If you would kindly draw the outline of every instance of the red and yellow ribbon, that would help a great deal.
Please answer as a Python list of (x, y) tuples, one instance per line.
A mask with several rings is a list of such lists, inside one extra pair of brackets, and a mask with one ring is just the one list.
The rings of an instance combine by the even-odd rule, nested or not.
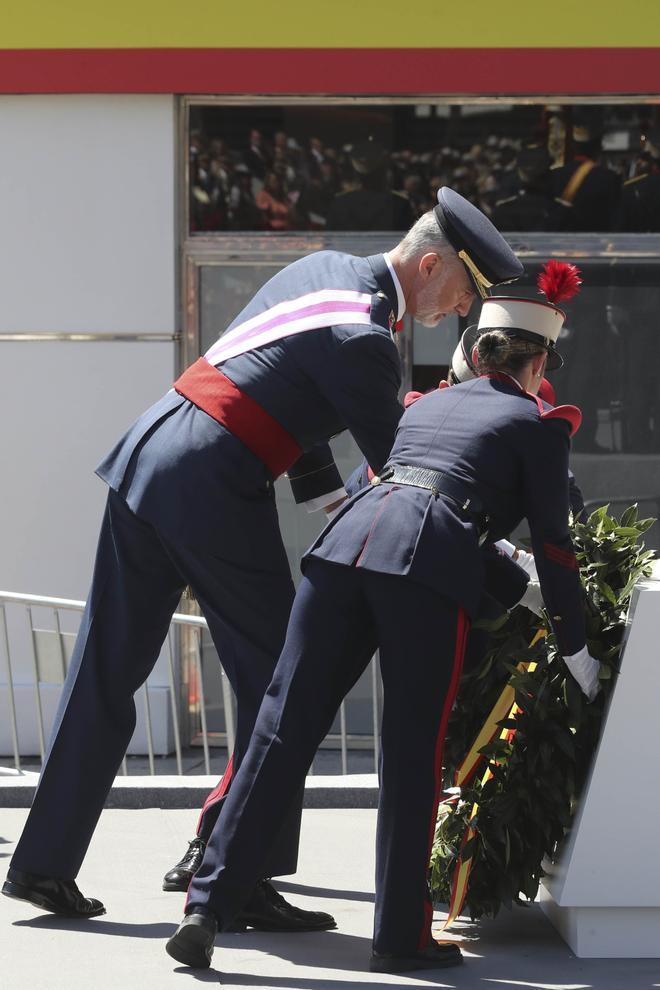
[[(519, 715), (520, 709), (515, 702), (515, 688), (509, 683), (504, 688), (476, 737), (467, 755), (457, 770), (455, 776), (455, 786), (465, 786), (474, 776), (482, 763), (486, 759), (481, 749), (490, 743), (497, 734), (500, 722), (505, 718), (512, 719)], [(470, 875), (474, 857), (463, 859), (463, 850), (476, 834), (476, 828), (471, 824), (477, 816), (479, 805), (475, 802), (472, 808), (461, 844), (452, 880), (451, 894), (447, 919), (440, 930), (443, 931), (450, 927), (461, 913), (468, 890)], [(521, 672), (533, 672), (538, 666), (536, 661), (518, 663), (517, 670)], [(499, 730), (499, 739), (510, 742), (515, 734), (515, 729), (504, 728)], [(530, 644), (530, 649), (548, 634), (544, 630), (539, 630)], [(482, 788), (493, 775), (489, 766), (480, 781)]]

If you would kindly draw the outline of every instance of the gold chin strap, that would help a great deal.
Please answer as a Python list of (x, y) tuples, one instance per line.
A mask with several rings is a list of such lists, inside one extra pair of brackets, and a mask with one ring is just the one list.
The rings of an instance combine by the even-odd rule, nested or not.
[(458, 256), (468, 269), (474, 281), (480, 295), (482, 299), (486, 299), (488, 296), (487, 290), (491, 288), (493, 283), (488, 280), (479, 269), (466, 251), (463, 249), (458, 252)]

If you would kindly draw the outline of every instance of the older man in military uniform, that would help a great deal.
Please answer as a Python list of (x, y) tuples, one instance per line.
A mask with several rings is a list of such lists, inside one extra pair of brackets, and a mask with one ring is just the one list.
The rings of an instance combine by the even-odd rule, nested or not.
[[(477, 287), (518, 278), (523, 268), (490, 222), (459, 195), (445, 188), (434, 211), (425, 215), (389, 254), (363, 258), (325, 251), (295, 262), (267, 282), (214, 346), (178, 379), (173, 388), (135, 423), (97, 471), (110, 488), (91, 589), (34, 802), (2, 892), (55, 913), (89, 917), (105, 912), (100, 901), (83, 897), (74, 881), (135, 725), (134, 694), (155, 663), (183, 588), (193, 588), (238, 701), (237, 739), (232, 761), (204, 810), (199, 828), (202, 846), (220, 814), (226, 793), (247, 749), (254, 722), (283, 643), (294, 590), (279, 529), (273, 487), (274, 479), (287, 470), (297, 500), (313, 508), (332, 508), (345, 494), (327, 440), (344, 429), (350, 430), (371, 466), (380, 470), (389, 454), (400, 415), (400, 364), (391, 328), (406, 310), (430, 327), (450, 313), (467, 314)], [(330, 915), (293, 908), (264, 880), (252, 892), (239, 923), (270, 930), (309, 930), (335, 926)], [(263, 878), (292, 873), (296, 868), (301, 801), (298, 797), (262, 871)]]

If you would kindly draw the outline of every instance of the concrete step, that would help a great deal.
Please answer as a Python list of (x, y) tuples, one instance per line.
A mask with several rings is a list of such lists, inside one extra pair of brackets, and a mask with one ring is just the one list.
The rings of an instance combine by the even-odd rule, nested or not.
[[(218, 777), (205, 775), (185, 776), (136, 776), (117, 776), (105, 806), (120, 809), (139, 809), (152, 808), (171, 809), (198, 808), (202, 806), (208, 794), (218, 783)], [(350, 775), (310, 775), (306, 778), (304, 808), (376, 808), (378, 800), (378, 782), (376, 774), (354, 774)], [(38, 773), (0, 767), (0, 808), (25, 808), (31, 805), (39, 778)]]

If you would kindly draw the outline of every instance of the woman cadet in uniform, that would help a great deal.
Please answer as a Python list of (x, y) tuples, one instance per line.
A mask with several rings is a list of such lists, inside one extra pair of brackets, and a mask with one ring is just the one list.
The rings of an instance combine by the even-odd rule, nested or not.
[[(190, 967), (209, 967), (217, 926), (228, 929), (252, 890), (282, 820), (343, 698), (378, 648), (384, 689), (376, 864), (375, 924), (370, 970), (389, 973), (452, 966), (463, 960), (456, 944), (437, 944), (431, 937), (432, 907), (426, 883), (440, 791), (443, 743), (460, 676), (470, 617), (475, 614), (490, 569), (482, 543), (499, 540), (527, 517), (543, 596), (561, 652), (570, 671), (590, 700), (598, 690), (598, 663), (587, 653), (578, 567), (569, 535), (568, 461), (570, 438), (582, 417), (574, 406), (551, 407), (536, 396), (545, 370), (563, 363), (555, 347), (565, 314), (550, 302), (490, 297), (482, 307), (473, 357), (480, 377), (428, 394), (410, 406), (402, 417), (388, 463), (374, 483), (347, 502), (307, 552), (283, 651), (262, 705), (246, 757), (230, 791), (223, 829), (215, 829), (189, 891), (184, 920), (166, 945), (170, 956)], [(547, 291), (547, 298), (558, 300), (558, 292)]]

